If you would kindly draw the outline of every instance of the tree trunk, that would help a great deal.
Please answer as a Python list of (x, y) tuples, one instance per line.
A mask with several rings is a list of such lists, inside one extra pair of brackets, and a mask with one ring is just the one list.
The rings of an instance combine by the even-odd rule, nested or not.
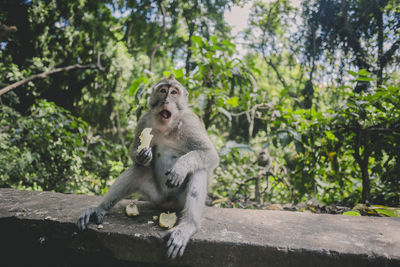
[(160, 33), (158, 38), (157, 43), (153, 49), (150, 58), (149, 66), (149, 70), (151, 73), (156, 51), (160, 48), (162, 40), (163, 37), (167, 29), (166, 24), (166, 12), (163, 3), (163, 1), (159, 0), (158, 3), (159, 8), (161, 11), (163, 19), (162, 20), (162, 29)]
[(383, 45), (384, 41), (383, 24), (383, 17), (382, 10), (377, 8), (376, 12), (376, 16), (378, 27), (378, 37), (377, 41), (378, 51), (378, 63), (377, 82), (377, 86), (379, 87), (383, 82), (383, 67), (384, 69), (383, 60)]
[(256, 176), (255, 187), (255, 201), (260, 204), (262, 204), (261, 192), (261, 188), (260, 184), (261, 178), (259, 175), (257, 178)]
[[(362, 183), (363, 187), (362, 192), (362, 202), (365, 203), (370, 201), (370, 182), (368, 170), (369, 158), (372, 152), (372, 145), (369, 141), (369, 137), (367, 133), (362, 133), (360, 128), (356, 135), (355, 145), (354, 150), (354, 156), (356, 161), (360, 168), (362, 176)], [(361, 157), (360, 152), (361, 145), (364, 149)]]
[(189, 38), (187, 42), (187, 53), (185, 61), (185, 70), (187, 75), (190, 71), (190, 62), (192, 54), (192, 53), (190, 48), (192, 44), (191, 41), (192, 35), (193, 37), (193, 32), (190, 30), (189, 34)]
[(362, 173), (362, 187), (363, 185), (362, 194), (362, 202), (365, 203), (368, 201), (370, 201), (370, 180), (368, 170), (368, 162), (365, 164), (363, 164), (359, 165)]
[(206, 129), (208, 129), (211, 123), (212, 108), (212, 104), (214, 100), (213, 96), (212, 98), (207, 100), (207, 104), (204, 115), (203, 121)]

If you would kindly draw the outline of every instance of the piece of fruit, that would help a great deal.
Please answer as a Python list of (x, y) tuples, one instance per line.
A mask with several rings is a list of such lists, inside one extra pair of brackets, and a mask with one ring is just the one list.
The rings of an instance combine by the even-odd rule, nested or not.
[(177, 220), (177, 217), (175, 212), (173, 213), (161, 213), (159, 217), (159, 225), (162, 227), (170, 229), (174, 226)]
[(137, 216), (139, 215), (139, 211), (135, 203), (133, 202), (126, 206), (126, 207), (125, 211), (127, 216)]
[(154, 136), (150, 134), (152, 130), (152, 128), (144, 128), (139, 137), (140, 141), (140, 144), (137, 149), (137, 152), (139, 152), (143, 149), (145, 148), (149, 148), (150, 147), (150, 143), (153, 137)]

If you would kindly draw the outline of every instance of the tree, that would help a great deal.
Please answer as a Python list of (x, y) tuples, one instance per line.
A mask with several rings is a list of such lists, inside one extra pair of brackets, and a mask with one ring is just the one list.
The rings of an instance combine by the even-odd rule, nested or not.
[[(328, 51), (333, 58), (336, 52), (342, 55), (342, 68), (354, 67), (358, 70), (364, 69), (376, 75), (376, 81), (378, 86), (382, 85), (384, 80), (384, 70), (391, 71), (394, 69), (390, 65), (399, 53), (400, 43), (400, 6), (397, 0), (379, 0), (375, 1), (361, 0), (344, 0), (340, 1), (326, 0), (308, 0), (303, 2), (303, 18), (305, 22), (305, 29), (311, 30), (303, 30), (306, 36), (305, 45), (305, 55), (313, 60), (318, 58), (324, 51)], [(369, 86), (369, 81), (365, 81), (359, 80), (355, 90), (356, 92), (365, 91)]]

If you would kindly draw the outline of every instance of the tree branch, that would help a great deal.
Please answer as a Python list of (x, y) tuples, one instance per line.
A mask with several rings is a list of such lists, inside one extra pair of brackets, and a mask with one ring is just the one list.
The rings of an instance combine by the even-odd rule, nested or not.
[(278, 2), (276, 2), (274, 6), (273, 6), (269, 9), (267, 17), (267, 21), (264, 27), (263, 35), (262, 40), (261, 47), (262, 53), (264, 60), (268, 65), (272, 67), (277, 76), (279, 81), (281, 82), (285, 89), (286, 87), (287, 89), (287, 85), (284, 79), (277, 68), (269, 57), (268, 59), (265, 53), (266, 41), (266, 37), (267, 33), (271, 20), (271, 14), (274, 8), (277, 6)]
[(161, 43), (163, 36), (165, 33), (167, 28), (166, 25), (166, 14), (165, 9), (163, 5), (163, 1), (162, 0), (158, 0), (158, 5), (161, 11), (163, 18), (163, 25), (162, 30), (159, 35), (158, 38), (157, 43), (153, 49), (152, 53), (151, 54), (149, 66), (149, 71), (152, 71), (152, 67), (155, 55), (157, 51), (161, 45)]
[(272, 60), (267, 58), (265, 55), (264, 50), (263, 51), (263, 57), (265, 61), (268, 65), (272, 67), (277, 76), (279, 81), (281, 82), (285, 89), (286, 87), (287, 89), (287, 85), (284, 79), (281, 75), (279, 71), (275, 65), (273, 64)]
[(367, 62), (366, 57), (366, 53), (362, 47), (359, 39), (354, 28), (350, 22), (349, 24), (348, 17), (348, 5), (347, 1), (343, 0), (342, 0), (341, 5), (343, 16), (343, 26), (339, 34), (344, 42), (348, 44), (350, 48), (354, 51), (355, 56), (355, 60), (358, 67), (368, 69), (366, 70), (371, 70), (373, 69), (371, 65)]
[(8, 86), (1, 89), (0, 92), (0, 96), (8, 92), (9, 91), (14, 89), (26, 83), (36, 79), (39, 78), (45, 78), (50, 75), (56, 73), (63, 71), (69, 71), (73, 69), (79, 69), (94, 68), (98, 68), (102, 70), (104, 69), (101, 65), (89, 64), (87, 65), (76, 64), (65, 67), (62, 67), (51, 70), (34, 75), (27, 78), (14, 83)]

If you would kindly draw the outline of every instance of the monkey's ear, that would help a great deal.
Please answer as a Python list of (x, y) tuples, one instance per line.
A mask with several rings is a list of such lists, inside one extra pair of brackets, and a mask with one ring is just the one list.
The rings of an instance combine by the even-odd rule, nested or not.
[(174, 74), (170, 74), (168, 78), (170, 80), (175, 80), (175, 78)]

